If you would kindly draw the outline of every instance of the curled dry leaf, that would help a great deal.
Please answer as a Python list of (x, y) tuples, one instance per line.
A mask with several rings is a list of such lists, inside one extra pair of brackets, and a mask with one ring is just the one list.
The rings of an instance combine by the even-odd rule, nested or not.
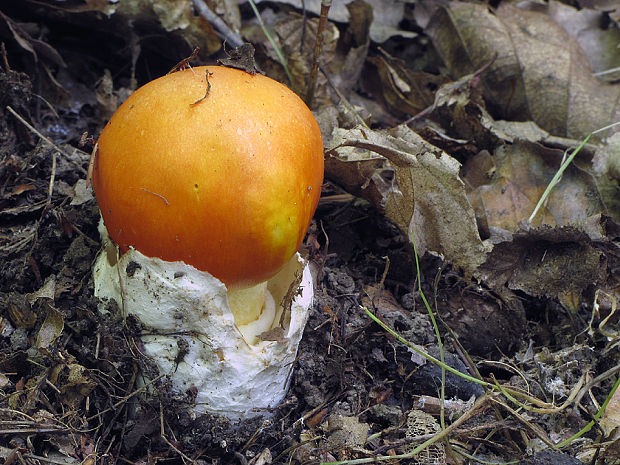
[(532, 120), (542, 128), (556, 135), (578, 139), (617, 120), (619, 115), (618, 101), (620, 86), (602, 83), (593, 75), (587, 58), (578, 44), (548, 14), (527, 10), (503, 2), (495, 12), (481, 4), (452, 2), (446, 7), (437, 7), (426, 29), (436, 48), (453, 76), (458, 78), (472, 72), (494, 59), (490, 69), (481, 76), (486, 100), (492, 113), (509, 120)]
[(23, 25), (15, 21), (0, 11), (0, 26), (4, 26), (2, 29), (8, 30), (16, 43), (23, 49), (31, 53), (35, 62), (42, 60), (50, 64), (65, 68), (67, 66), (62, 57), (57, 50), (44, 41), (34, 38)]
[[(428, 251), (443, 255), (447, 261), (473, 274), (479, 265), (484, 262), (487, 249), (479, 237), (473, 210), (467, 198), (464, 185), (459, 176), (460, 164), (444, 152), (429, 144), (407, 127), (401, 126), (385, 131), (374, 131), (360, 126), (350, 130), (336, 129), (332, 139), (332, 148), (327, 152), (326, 173), (351, 188), (353, 192), (369, 200), (403, 231), (409, 237), (414, 236), (419, 254)], [(387, 159), (393, 171), (394, 183), (391, 179)]]
[(395, 58), (384, 52), (383, 56), (369, 57), (368, 61), (376, 67), (381, 83), (380, 93), (386, 105), (392, 113), (399, 115), (415, 115), (433, 104), (435, 91), (439, 85), (446, 83), (448, 79), (444, 76), (439, 76), (423, 72), (416, 72), (410, 69), (405, 61)]

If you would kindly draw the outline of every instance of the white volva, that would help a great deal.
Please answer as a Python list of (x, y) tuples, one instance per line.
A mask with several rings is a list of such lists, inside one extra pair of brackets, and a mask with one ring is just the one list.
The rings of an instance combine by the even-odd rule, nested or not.
[[(265, 306), (258, 320), (237, 328), (230, 309), (225, 285), (207, 272), (200, 271), (182, 262), (166, 262), (157, 258), (150, 258), (133, 249), (126, 253), (116, 262), (115, 254), (108, 247), (99, 254), (94, 267), (95, 295), (104, 301), (114, 300), (125, 315), (134, 315), (143, 325), (142, 341), (145, 353), (171, 381), (175, 395), (190, 402), (195, 413), (216, 413), (235, 419), (266, 414), (268, 408), (276, 406), (285, 396), (298, 347), (308, 316), (312, 301), (313, 285), (309, 268), (298, 254), (275, 276), (268, 281)], [(302, 273), (300, 291), (295, 295), (290, 310), (285, 312), (281, 304), (296, 275)], [(275, 340), (264, 340), (257, 336), (273, 328), (282, 328)], [(188, 391), (191, 387), (196, 397), (194, 402)]]

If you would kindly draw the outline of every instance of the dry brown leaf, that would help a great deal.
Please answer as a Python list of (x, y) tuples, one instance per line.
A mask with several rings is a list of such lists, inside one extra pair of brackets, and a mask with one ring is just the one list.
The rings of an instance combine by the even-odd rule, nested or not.
[[(418, 254), (428, 251), (443, 255), (447, 261), (473, 275), (479, 265), (484, 262), (487, 249), (480, 240), (473, 210), (467, 198), (464, 185), (459, 176), (460, 165), (455, 159), (428, 143), (407, 127), (401, 126), (388, 131), (374, 131), (360, 126), (351, 130), (336, 129), (326, 165), (327, 174), (335, 179), (344, 174), (348, 177), (346, 184), (353, 187), (352, 191), (368, 199), (406, 234), (415, 238)], [(387, 168), (383, 160), (375, 155), (380, 155), (389, 161), (394, 171), (395, 184), (391, 184), (389, 176), (381, 176)]]
[[(262, 71), (271, 77), (287, 84), (292, 90), (301, 95), (306, 91), (306, 80), (310, 72), (316, 34), (319, 18), (306, 18), (293, 11), (280, 11), (276, 12), (266, 9), (261, 12), (261, 17), (263, 21), (270, 30), (286, 59), (293, 81), (289, 82), (277, 55), (267, 40), (263, 29), (257, 21), (250, 21), (244, 25), (242, 32), (244, 37), (256, 44), (256, 56)], [(328, 22), (324, 34), (323, 50), (320, 62), (322, 66), (333, 59), (339, 36), (339, 32), (333, 23)], [(324, 76), (319, 72), (316, 95), (320, 100), (326, 93), (325, 87), (326, 83)]]
[(615, 69), (615, 72), (601, 74), (600, 78), (608, 82), (617, 81), (620, 77), (620, 70), (616, 70), (620, 65), (620, 52), (618, 48), (620, 41), (620, 29), (616, 27), (603, 27), (607, 19), (605, 13), (591, 9), (578, 9), (557, 1), (550, 1), (548, 5), (548, 14), (559, 24), (563, 27), (567, 34), (576, 40), (585, 54), (594, 72), (598, 73)]
[(407, 64), (402, 60), (395, 58), (384, 52), (382, 56), (367, 58), (376, 67), (381, 83), (381, 89), (374, 93), (379, 93), (392, 113), (402, 116), (409, 115), (415, 115), (433, 104), (435, 91), (440, 85), (446, 83), (447, 77), (421, 72), (415, 72), (408, 68)]
[(617, 133), (606, 140), (606, 145), (600, 148), (595, 153), (592, 163), (594, 171), (597, 176), (597, 182), (601, 196), (608, 210), (608, 214), (617, 221), (620, 221), (620, 133)]
[(612, 437), (615, 439), (620, 439), (620, 389), (616, 389), (600, 419), (600, 425), (605, 433), (606, 437)]
[[(563, 151), (548, 149), (530, 142), (516, 141), (515, 143), (499, 146), (493, 157), (493, 174), (490, 182), (479, 186), (469, 193), (470, 201), (479, 215), (484, 211), (484, 222), (492, 232), (497, 229), (515, 231), (519, 228), (519, 223), (528, 219), (545, 190), (561, 164)], [(589, 174), (571, 164), (565, 171), (561, 180), (552, 190), (544, 207), (531, 222), (535, 226), (545, 225), (558, 226), (572, 225), (588, 233), (590, 237), (597, 239), (604, 235), (600, 222), (600, 215), (606, 211), (600, 198), (594, 178)], [(466, 179), (473, 177), (477, 180), (485, 173), (477, 173), (475, 169), (469, 169)], [(488, 156), (480, 154), (473, 159)], [(470, 181), (471, 185), (478, 181)]]
[(548, 14), (522, 9), (503, 2), (494, 13), (482, 4), (451, 2), (448, 7), (438, 7), (426, 30), (453, 76), (460, 77), (472, 72), (494, 59), (490, 69), (482, 75), (484, 95), (492, 113), (509, 120), (532, 120), (539, 126), (555, 135), (580, 139), (592, 131), (603, 127), (618, 119), (618, 102), (620, 86), (605, 84), (593, 76), (587, 58), (577, 43)]
[[(178, 31), (182, 33), (182, 37), (190, 47), (198, 46), (205, 55), (213, 54), (221, 48), (222, 40), (214, 31), (209, 23), (199, 15), (194, 14), (194, 8), (192, 0), (126, 0), (120, 1), (98, 0), (87, 0), (81, 4), (56, 2), (50, 8), (55, 14), (68, 13), (72, 15), (80, 22), (81, 14), (88, 14), (92, 12), (102, 13), (109, 17), (114, 16), (119, 27), (108, 30), (126, 39), (129, 34), (136, 34), (133, 24), (149, 25), (147, 35), (154, 35), (158, 29), (153, 25), (158, 24), (167, 32)], [(231, 2), (221, 0), (216, 6), (219, 12), (223, 12), (227, 20), (234, 20), (235, 11), (231, 11)], [(37, 2), (38, 6), (42, 6), (42, 2)], [(237, 26), (231, 23), (231, 27)]]
[[(411, 38), (415, 37), (417, 34), (411, 31), (405, 31), (399, 27), (404, 18), (406, 5), (407, 1), (399, 0), (390, 0), (388, 8), (384, 0), (364, 0), (374, 9), (374, 21), (372, 22), (370, 31), (371, 37), (374, 42), (381, 43), (393, 36), (399, 36)], [(329, 16), (331, 21), (343, 23), (349, 23), (351, 20), (351, 15), (348, 6), (355, 0), (341, 0), (332, 2), (330, 9)], [(316, 15), (320, 14), (321, 0), (279, 0), (275, 3), (292, 5), (301, 11), (303, 9)], [(267, 0), (255, 0), (256, 4)]]
[(486, 262), (479, 268), (479, 275), (491, 288), (500, 288), (507, 284), (510, 289), (522, 291), (530, 295), (541, 297), (556, 297), (570, 293), (581, 294), (589, 285), (595, 285), (603, 280), (605, 275), (605, 265), (602, 252), (596, 248), (586, 234), (571, 227), (553, 228), (545, 226), (540, 228), (519, 231), (509, 240), (495, 245)]
[(577, 4), (583, 8), (588, 8), (603, 12), (609, 15), (609, 17), (617, 23), (620, 23), (620, 6), (616, 0), (578, 0)]
[(62, 333), (64, 328), (64, 315), (58, 310), (54, 308), (51, 304), (47, 303), (45, 306), (47, 310), (47, 315), (38, 332), (36, 340), (36, 345), (37, 349), (42, 350), (48, 349)]
[(35, 62), (43, 59), (52, 64), (65, 68), (67, 66), (62, 57), (52, 46), (41, 40), (33, 38), (22, 26), (21, 24), (15, 21), (0, 11), (0, 25), (4, 26), (10, 31), (13, 38), (23, 49), (31, 53)]
[(66, 365), (61, 373), (59, 382), (60, 386), (60, 397), (63, 403), (72, 408), (76, 408), (84, 399), (84, 397), (88, 396), (98, 384), (91, 378), (87, 369), (81, 365), (74, 363)]
[(347, 49), (346, 54), (338, 53), (327, 63), (327, 67), (332, 83), (339, 89), (341, 93), (348, 97), (353, 88), (357, 86), (367, 56), (370, 43), (370, 29), (373, 22), (373, 9), (363, 0), (355, 0), (347, 5), (350, 16), (350, 21), (341, 43)]

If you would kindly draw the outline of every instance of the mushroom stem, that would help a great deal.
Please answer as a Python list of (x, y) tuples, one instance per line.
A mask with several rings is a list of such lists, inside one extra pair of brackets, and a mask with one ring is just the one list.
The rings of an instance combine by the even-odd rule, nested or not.
[[(226, 285), (210, 274), (179, 261), (171, 262), (145, 256), (134, 248), (117, 258), (115, 254), (108, 254), (104, 248), (93, 266), (95, 295), (100, 298), (102, 311), (119, 308), (139, 322), (143, 330), (141, 335), (142, 351), (170, 380), (174, 396), (186, 405), (188, 388), (197, 392), (194, 402), (189, 405), (194, 413), (202, 414), (206, 412), (225, 415), (232, 419), (247, 418), (268, 413), (267, 409), (278, 404), (286, 394), (298, 348), (312, 303), (313, 283), (308, 264), (297, 254), (264, 287), (264, 304), (257, 319), (249, 324), (238, 326), (230, 308)], [(292, 284), (302, 278), (293, 300), (286, 307), (282, 304)], [(281, 329), (268, 338), (257, 337), (269, 329)], [(260, 296), (262, 291), (253, 294)], [(116, 304), (110, 307), (111, 300)]]
[(238, 326), (246, 325), (258, 319), (261, 314), (265, 301), (265, 297), (267, 290), (267, 281), (248, 288), (238, 289), (228, 289), (228, 295), (229, 305), (235, 319), (235, 324)]
[[(253, 345), (257, 343), (260, 335), (272, 328), (276, 314), (276, 307), (275, 302), (270, 292), (266, 289), (264, 296), (260, 312), (254, 320), (244, 325), (240, 325), (236, 323), (239, 330), (248, 344)], [(234, 310), (231, 305), (231, 311), (232, 311), (236, 321), (237, 318)], [(229, 293), (229, 303), (230, 301), (230, 291)]]
[(228, 296), (229, 306), (234, 317), (235, 323), (241, 333), (248, 344), (252, 345), (256, 343), (260, 334), (272, 328), (276, 313), (276, 306), (273, 298), (267, 287), (267, 281), (248, 288), (228, 290)]

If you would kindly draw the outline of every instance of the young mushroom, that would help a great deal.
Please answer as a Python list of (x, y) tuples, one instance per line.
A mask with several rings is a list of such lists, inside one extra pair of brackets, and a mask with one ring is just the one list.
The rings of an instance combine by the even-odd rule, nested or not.
[(142, 340), (145, 351), (171, 379), (175, 393), (181, 396), (191, 389), (194, 412), (214, 412), (241, 418), (278, 403), (284, 396), (312, 297), (312, 280), (306, 265), (297, 253), (318, 203), (323, 177), (323, 146), (318, 124), (301, 99), (282, 84), (264, 76), (230, 68), (211, 66), (177, 71), (150, 82), (133, 93), (115, 113), (100, 135), (92, 173), (93, 185), (107, 234), (120, 252), (103, 249), (94, 267), (95, 293), (104, 300), (115, 300), (125, 313), (134, 315), (144, 326)]

